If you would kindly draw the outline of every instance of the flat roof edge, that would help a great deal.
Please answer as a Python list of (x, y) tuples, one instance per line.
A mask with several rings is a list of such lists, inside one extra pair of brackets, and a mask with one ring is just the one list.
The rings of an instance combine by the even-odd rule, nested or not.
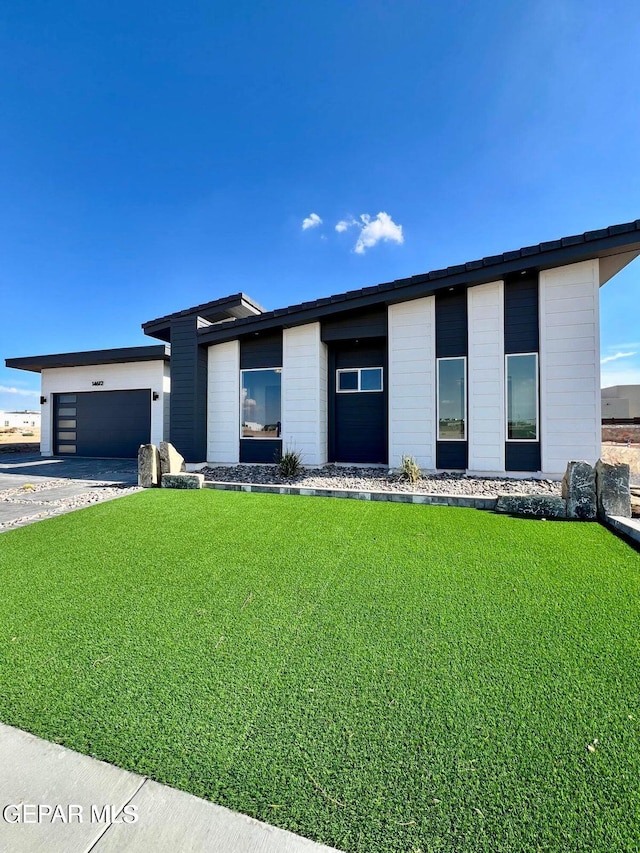
[(163, 360), (170, 361), (170, 349), (169, 345), (156, 345), (110, 349), (12, 358), (5, 359), (5, 367), (40, 373), (44, 369), (124, 363)]

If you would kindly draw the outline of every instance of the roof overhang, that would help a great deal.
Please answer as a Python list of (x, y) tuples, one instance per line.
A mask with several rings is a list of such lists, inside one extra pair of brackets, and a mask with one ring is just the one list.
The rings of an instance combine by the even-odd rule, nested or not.
[(6, 367), (20, 369), (39, 373), (46, 369), (138, 362), (163, 360), (170, 361), (170, 347), (166, 345), (151, 345), (153, 346), (131, 347), (102, 350), (34, 356), (19, 358), (10, 358), (5, 360)]
[(256, 316), (264, 312), (264, 308), (245, 294), (239, 293), (189, 308), (143, 323), (142, 328), (145, 334), (169, 342), (171, 337), (171, 321), (190, 316), (198, 318), (198, 325), (208, 327), (213, 324)]
[(640, 220), (540, 244), (427, 273), (284, 308), (213, 327), (198, 329), (199, 343), (209, 345), (236, 339), (242, 336), (305, 324), (352, 310), (360, 310), (424, 297), (446, 289), (455, 290), (502, 279), (508, 279), (597, 258), (603, 260), (604, 282), (640, 254)]

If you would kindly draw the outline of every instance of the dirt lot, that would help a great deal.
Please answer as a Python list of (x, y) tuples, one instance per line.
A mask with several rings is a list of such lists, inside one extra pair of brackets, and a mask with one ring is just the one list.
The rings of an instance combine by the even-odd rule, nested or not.
[(632, 482), (640, 483), (640, 445), (634, 444), (628, 446), (623, 444), (618, 444), (611, 442), (604, 442), (602, 446), (602, 460), (611, 464), (617, 464), (624, 463), (629, 464), (631, 477)]
[(40, 429), (33, 428), (24, 432), (32, 432), (32, 435), (25, 435), (18, 429), (6, 429), (0, 430), (0, 452), (6, 452), (12, 450), (37, 450), (40, 442)]

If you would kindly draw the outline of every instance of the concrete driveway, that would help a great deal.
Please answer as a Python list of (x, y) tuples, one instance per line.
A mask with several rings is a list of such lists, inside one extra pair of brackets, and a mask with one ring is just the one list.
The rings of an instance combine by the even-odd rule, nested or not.
[(0, 531), (19, 526), (84, 507), (88, 505), (128, 494), (137, 490), (137, 460), (107, 459), (44, 458), (35, 453), (0, 453)]

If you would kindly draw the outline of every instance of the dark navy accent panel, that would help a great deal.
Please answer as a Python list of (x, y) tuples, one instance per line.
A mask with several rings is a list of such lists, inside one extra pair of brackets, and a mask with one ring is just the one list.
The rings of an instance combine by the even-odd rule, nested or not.
[(435, 305), (436, 323), (436, 358), (447, 357), (466, 356), (468, 352), (467, 303), (467, 293), (465, 289), (454, 293), (437, 293)]
[(282, 332), (272, 335), (257, 336), (240, 340), (240, 369), (282, 367)]
[(527, 471), (536, 472), (541, 470), (541, 454), (539, 442), (506, 442), (505, 447), (506, 451), (505, 456), (505, 469), (508, 471)]
[(468, 446), (467, 441), (436, 441), (436, 468), (441, 469), (464, 470), (468, 467)]
[(206, 407), (207, 385), (207, 348), (198, 346), (196, 316), (186, 316), (171, 320), (171, 345), (172, 349), (171, 366), (170, 423), (170, 440), (188, 462), (196, 462), (206, 460)]
[[(329, 355), (329, 458), (332, 462), (355, 463), (388, 464), (387, 419), (387, 367), (386, 338), (367, 340), (361, 344), (351, 343), (336, 343), (330, 346)], [(383, 392), (336, 393), (336, 369), (341, 368), (383, 366)]]
[(533, 352), (539, 352), (539, 319), (538, 296), (538, 283), (537, 276), (519, 280), (505, 282), (504, 315), (505, 354)]
[(76, 413), (76, 441), (58, 440), (58, 420), (57, 415), (60, 408), (64, 409), (69, 405), (59, 401), (60, 395), (54, 396), (54, 453), (59, 453), (59, 446), (76, 444), (76, 454), (59, 454), (89, 457), (124, 458), (136, 458), (140, 444), (149, 443), (151, 426), (151, 391), (147, 389), (137, 390), (77, 393), (75, 405)]
[(370, 338), (387, 337), (387, 319), (388, 313), (386, 307), (377, 310), (365, 312), (353, 313), (323, 321), (321, 331), (321, 338), (324, 342)]
[(255, 463), (272, 464), (276, 462), (282, 451), (282, 441), (278, 439), (240, 439), (240, 463)]

